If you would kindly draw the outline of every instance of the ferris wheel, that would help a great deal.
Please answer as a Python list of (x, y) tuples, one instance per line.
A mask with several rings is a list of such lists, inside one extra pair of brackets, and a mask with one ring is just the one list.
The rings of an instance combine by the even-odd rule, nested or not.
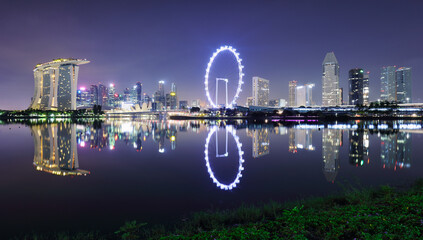
[(229, 103), (227, 99), (228, 99), (227, 92), (227, 87), (228, 79), (224, 79), (220, 78), (216, 79), (216, 81), (223, 80), (226, 82), (226, 102), (225, 107), (228, 108), (232, 108), (234, 104), (235, 105), (240, 93), (243, 90), (241, 89), (243, 82), (244, 84), (243, 79), (244, 74), (242, 70), (243, 70), (244, 66), (242, 64), (242, 59), (238, 56), (240, 55), (236, 50), (236, 49), (231, 46), (222, 46), (216, 50), (211, 57), (206, 69), (205, 80), (205, 87), (206, 95), (210, 105), (214, 108), (218, 108), (217, 97), (217, 84), (216, 87), (216, 102), (213, 102), (210, 95), (209, 88), (209, 73), (215, 59), (221, 52), (228, 51), (232, 53), (236, 59), (238, 68), (238, 80), (237, 89), (234, 97), (232, 101)]

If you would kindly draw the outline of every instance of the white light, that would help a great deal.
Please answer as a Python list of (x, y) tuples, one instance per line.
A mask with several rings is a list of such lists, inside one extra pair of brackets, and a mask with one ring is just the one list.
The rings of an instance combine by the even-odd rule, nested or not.
[(231, 46), (222, 46), (216, 50), (213, 54), (207, 66), (205, 78), (205, 85), (206, 95), (211, 106), (215, 108), (217, 108), (217, 104), (214, 103), (211, 98), (209, 92), (208, 85), (208, 81), (210, 69), (215, 58), (220, 52), (225, 51), (230, 51), (235, 57), (238, 63), (239, 75), (238, 85), (236, 93), (233, 100), (231, 101), (232, 102), (225, 107), (231, 107), (236, 104), (236, 101), (241, 91), (241, 87), (243, 83), (242, 79), (244, 75), (242, 72), (243, 67), (241, 63), (242, 61), (243, 60), (239, 58), (239, 53), (236, 52), (236, 49)]

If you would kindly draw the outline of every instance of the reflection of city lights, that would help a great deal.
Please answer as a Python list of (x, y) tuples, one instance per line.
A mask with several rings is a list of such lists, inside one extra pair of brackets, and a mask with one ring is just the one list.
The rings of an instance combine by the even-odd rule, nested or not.
[(114, 144), (113, 146), (112, 144), (109, 148), (110, 150), (114, 150), (115, 148)]
[(83, 140), (80, 144), (81, 147), (85, 147), (85, 142)]
[(175, 136), (171, 136), (170, 139), (172, 142), (176, 140), (176, 137)]
[(135, 148), (137, 148), (137, 145), (134, 141), (133, 146)]
[(164, 153), (165, 151), (165, 149), (164, 148), (160, 148), (159, 151), (159, 153)]
[(244, 170), (243, 166), (244, 160), (242, 157), (244, 153), (241, 149), (242, 145), (239, 140), (239, 138), (236, 134), (236, 130), (231, 126), (227, 126), (226, 129), (227, 132), (231, 133), (231, 134), (235, 140), (238, 149), (239, 159), (239, 166), (237, 175), (233, 182), (229, 184), (230, 185), (220, 183), (215, 176), (210, 166), (208, 154), (209, 150), (208, 149), (210, 141), (211, 138), (213, 134), (215, 134), (218, 129), (218, 127), (217, 126), (213, 126), (210, 131), (207, 137), (205, 147), (205, 152), (204, 150), (205, 156), (206, 166), (210, 175), (210, 178), (212, 178), (214, 183), (221, 189), (226, 190), (230, 190), (233, 188), (235, 188), (240, 181), (239, 180), (242, 176), (241, 172)]

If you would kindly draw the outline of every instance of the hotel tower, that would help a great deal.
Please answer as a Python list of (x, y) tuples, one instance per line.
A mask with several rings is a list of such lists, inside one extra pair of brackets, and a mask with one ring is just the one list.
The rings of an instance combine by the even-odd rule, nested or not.
[(36, 65), (34, 69), (34, 83), (35, 81), (34, 94), (30, 107), (30, 109), (50, 110), (57, 110), (61, 111), (72, 110), (76, 110), (76, 97), (79, 65), (89, 63), (89, 61), (82, 59), (55, 59), (53, 61)]

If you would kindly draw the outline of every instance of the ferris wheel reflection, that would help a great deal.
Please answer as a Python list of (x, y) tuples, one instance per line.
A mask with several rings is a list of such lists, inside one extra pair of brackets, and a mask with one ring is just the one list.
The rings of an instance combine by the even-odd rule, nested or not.
[[(243, 164), (245, 160), (243, 158), (242, 143), (240, 143), (239, 138), (236, 134), (236, 129), (231, 126), (226, 126), (225, 130), (226, 138), (225, 137), (226, 142), (225, 146), (226, 146), (224, 154), (219, 154), (218, 143), (218, 126), (213, 126), (210, 130), (206, 139), (205, 148), (204, 152), (205, 156), (206, 166), (210, 177), (216, 185), (219, 188), (223, 190), (231, 190), (237, 186), (240, 182), (240, 178), (242, 177), (242, 172), (244, 169)], [(225, 184), (219, 181), (216, 177), (210, 165), (209, 158), (209, 147), (211, 139), (215, 133), (216, 139), (216, 158), (229, 157), (228, 150), (228, 139), (229, 133), (234, 139), (237, 147), (238, 153), (238, 171), (236, 176), (234, 180), (229, 184)]]

